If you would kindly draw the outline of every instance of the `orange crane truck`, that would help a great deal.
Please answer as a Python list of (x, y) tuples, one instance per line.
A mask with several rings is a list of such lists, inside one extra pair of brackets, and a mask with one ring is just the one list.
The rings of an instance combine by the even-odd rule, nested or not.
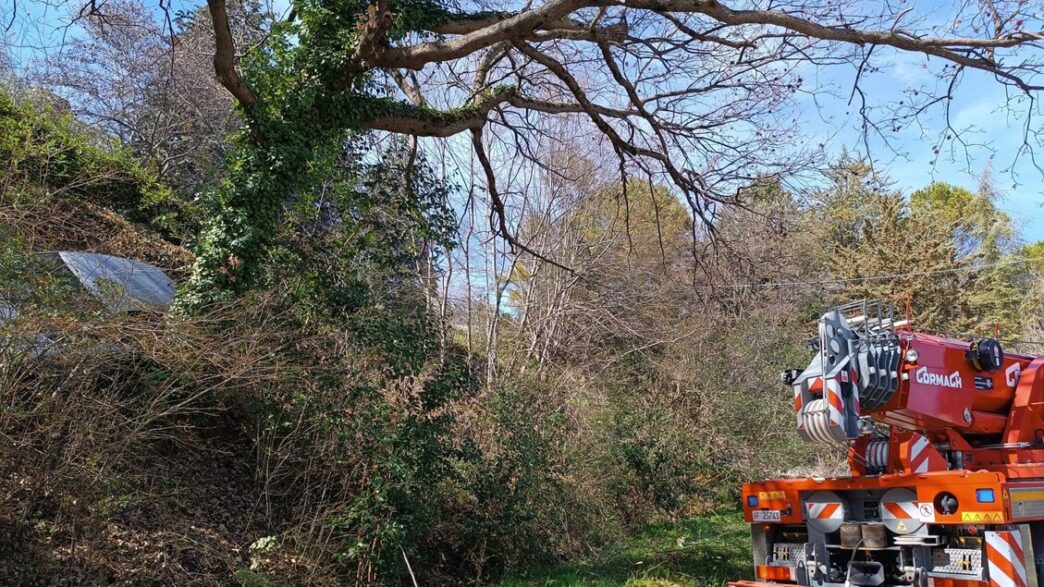
[(752, 526), (755, 580), (729, 582), (730, 587), (766, 587), (783, 584), (825, 587), (874, 586), (947, 587), (1037, 587), (1044, 561), (1044, 358), (1004, 352), (996, 339), (960, 340), (917, 332), (887, 304), (862, 302), (834, 309), (820, 318), (818, 338), (809, 343), (815, 355), (806, 369), (783, 372), (784, 382), (793, 386), (798, 431), (806, 441), (847, 447), (850, 476), (776, 479), (744, 484), (742, 494), (744, 517)]

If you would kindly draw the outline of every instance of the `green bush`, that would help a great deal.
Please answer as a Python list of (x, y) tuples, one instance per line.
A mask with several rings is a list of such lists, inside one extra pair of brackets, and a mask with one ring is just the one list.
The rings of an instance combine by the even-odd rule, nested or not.
[(39, 108), (27, 102), (19, 102), (0, 91), (0, 202), (12, 202), (18, 198), (66, 198), (76, 201), (85, 201), (107, 208), (176, 242), (183, 242), (194, 234), (199, 218), (194, 206), (177, 198), (169, 188), (158, 181), (153, 173), (134, 159), (130, 151), (118, 145), (100, 143), (102, 139), (94, 137), (69, 114), (58, 112), (52, 105)]

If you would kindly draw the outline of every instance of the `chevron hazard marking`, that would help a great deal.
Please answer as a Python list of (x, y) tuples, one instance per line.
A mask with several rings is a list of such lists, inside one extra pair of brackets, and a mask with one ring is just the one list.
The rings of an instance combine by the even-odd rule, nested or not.
[(821, 519), (840, 519), (843, 514), (839, 503), (807, 503), (808, 514), (810, 518)]
[(1017, 529), (1007, 531), (985, 531), (989, 580), (992, 587), (1027, 587), (1027, 578), (1020, 533)]

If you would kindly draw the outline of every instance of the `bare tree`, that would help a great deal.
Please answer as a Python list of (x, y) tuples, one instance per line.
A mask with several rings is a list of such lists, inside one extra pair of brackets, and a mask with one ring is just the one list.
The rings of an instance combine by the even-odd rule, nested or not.
[[(803, 74), (815, 66), (845, 64), (857, 69), (852, 95), (866, 117), (865, 133), (885, 132), (918, 119), (933, 107), (946, 110), (963, 78), (980, 71), (1017, 93), (1033, 96), (1039, 89), (1041, 33), (1023, 28), (1039, 20), (1038, 7), (1023, 1), (959, 3), (942, 25), (911, 7), (886, 3), (867, 5), (841, 0), (799, 0), (729, 4), (715, 0), (550, 0), (503, 12), (484, 11), (480, 5), (435, 7), (441, 16), (411, 35), (388, 37), (392, 21), (402, 13), (385, 1), (375, 0), (369, 6), (353, 53), (344, 57), (344, 93), (350, 76), (368, 72), (388, 81), (388, 96), (399, 96), (417, 106), (359, 121), (364, 127), (414, 135), (443, 137), (471, 131), (478, 160), (487, 168), (487, 186), (496, 204), (499, 198), (483, 137), (488, 132), (509, 134), (523, 155), (534, 115), (579, 114), (601, 133), (625, 167), (675, 184), (697, 216), (709, 222), (716, 202), (729, 201), (737, 188), (760, 173), (780, 173), (800, 166), (804, 150), (797, 148), (788, 106), (795, 93), (810, 90)], [(873, 67), (883, 67), (897, 50), (918, 53), (944, 65), (937, 71), (943, 83), (889, 109), (869, 109), (872, 92), (863, 79)], [(228, 27), (224, 0), (207, 0), (215, 22), (217, 77), (247, 111), (269, 97), (258, 93), (237, 73), (235, 45)], [(508, 224), (500, 209), (493, 211), (503, 232)]]
[[(80, 21), (85, 32), (69, 39), (66, 46), (37, 63), (37, 74), (30, 80), (67, 98), (78, 118), (133, 147), (142, 158), (155, 165), (160, 177), (190, 195), (203, 183), (218, 176), (228, 134), (238, 126), (232, 99), (214, 78), (212, 60), (214, 43), (207, 11), (192, 12), (171, 24), (157, 18), (153, 10), (134, 0), (107, 2), (102, 9), (87, 12)], [(230, 26), (240, 44), (245, 45), (260, 35), (261, 16), (256, 5), (236, 4)]]
[[(542, 118), (567, 115), (582, 120), (614, 155), (624, 198), (629, 198), (631, 177), (675, 186), (694, 217), (694, 243), (703, 229), (712, 230), (720, 205), (736, 203), (736, 192), (759, 176), (781, 176), (808, 168), (817, 156), (817, 146), (806, 142), (797, 125), (795, 96), (821, 91), (809, 78), (823, 67), (847, 67), (853, 86), (842, 96), (861, 117), (867, 143), (875, 135), (886, 140), (899, 129), (937, 116), (949, 128), (949, 106), (962, 87), (990, 81), (1029, 102), (1022, 152), (1031, 155), (1038, 139), (1034, 101), (1040, 89), (1042, 32), (1027, 28), (1041, 23), (1039, 4), (1020, 0), (956, 2), (945, 17), (919, 6), (839, 0), (786, 0), (782, 2), (698, 0), (549, 0), (492, 5), (476, 1), (401, 3), (373, 0), (364, 8), (341, 3), (299, 4), (269, 34), (247, 44), (236, 38), (235, 9), (224, 0), (209, 0), (216, 78), (239, 105), (262, 151), (269, 151), (306, 122), (296, 110), (314, 94), (351, 116), (329, 119), (336, 129), (371, 129), (423, 137), (471, 136), (466, 145), (479, 164), (490, 201), (490, 222), (511, 248), (534, 251), (517, 237), (507, 203), (513, 187), (497, 174), (496, 160), (513, 156), (528, 157), (540, 166), (541, 153), (534, 150)], [(270, 218), (279, 214), (275, 194), (262, 198), (272, 209), (256, 210), (252, 192), (222, 199), (237, 211), (216, 222), (226, 227), (237, 225), (236, 214), (260, 221), (248, 238), (239, 233), (206, 245), (215, 252), (197, 269), (198, 281), (238, 290), (251, 280), (234, 275), (256, 265), (252, 251), (263, 249)], [(878, 71), (887, 67), (899, 52), (922, 56), (936, 82), (909, 87), (901, 100), (891, 103), (874, 87)], [(308, 88), (301, 103), (286, 99), (286, 88), (265, 77), (271, 72)], [(307, 162), (278, 168), (289, 177), (304, 176)], [(939, 141), (961, 141), (958, 129), (944, 128)], [(90, 3), (85, 13), (105, 13), (106, 7)], [(254, 161), (280, 157), (274, 152), (262, 152)], [(315, 151), (304, 136), (298, 151)], [(240, 67), (247, 57), (253, 74)], [(326, 118), (319, 111), (304, 116)]]

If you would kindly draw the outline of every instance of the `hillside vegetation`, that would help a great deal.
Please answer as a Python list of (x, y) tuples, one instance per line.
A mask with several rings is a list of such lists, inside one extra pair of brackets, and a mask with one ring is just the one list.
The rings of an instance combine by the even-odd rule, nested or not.
[[(797, 194), (770, 178), (754, 181), (740, 195), (744, 206), (722, 208), (712, 240), (664, 185), (624, 191), (574, 151), (575, 178), (546, 177), (553, 202), (525, 213), (519, 229), (532, 251), (496, 249), (481, 257), (491, 288), (480, 289), (479, 269), (456, 281), (446, 277), (475, 243), (436, 164), (405, 142), (359, 139), (323, 166), (320, 186), (288, 195), (265, 252), (253, 258), (256, 281), (238, 297), (180, 299), (171, 310), (112, 316), (44, 271), (37, 252), (86, 249), (147, 261), (185, 283), (222, 191), (200, 199), (160, 180), (153, 160), (81, 123), (55, 100), (0, 95), (0, 298), (18, 303), (19, 319), (0, 325), (0, 584), (324, 585), (347, 584), (714, 584), (746, 573), (746, 529), (733, 510), (741, 482), (771, 475), (832, 471), (841, 455), (799, 443), (793, 428), (792, 393), (777, 382), (780, 369), (804, 366), (815, 318), (833, 303), (869, 297), (912, 303), (913, 318), (922, 328), (968, 334), (1002, 331), (1002, 340), (1039, 340), (1041, 297), (1041, 246), (1023, 246), (987, 175), (977, 193), (938, 183), (912, 194), (898, 194), (864, 162), (843, 157), (819, 189)], [(22, 341), (44, 331), (56, 342), (50, 353), (34, 358)]]
[[(397, 99), (411, 87), (386, 46), (446, 28), (480, 26), (499, 15), (479, 12), (465, 20), (432, 2), (385, 3), (303, 3), (287, 21), (273, 22), (257, 3), (189, 10), (164, 24), (137, 2), (115, 1), (84, 17), (70, 48), (30, 84), (4, 69), (9, 56), (0, 51), (0, 299), (18, 307), (18, 318), (0, 323), (0, 585), (714, 585), (749, 574), (746, 530), (735, 510), (744, 479), (837, 471), (843, 454), (800, 443), (793, 425), (791, 392), (778, 382), (781, 369), (806, 366), (814, 321), (830, 305), (862, 299), (891, 300), (922, 329), (965, 335), (1000, 334), (1005, 345), (1044, 351), (1044, 245), (1024, 243), (987, 169), (975, 191), (937, 182), (903, 194), (865, 160), (842, 155), (798, 190), (787, 172), (810, 172), (813, 155), (784, 149), (795, 139), (778, 114), (802, 82), (777, 72), (745, 87), (744, 42), (713, 43), (715, 55), (680, 64), (707, 75), (684, 96), (707, 130), (671, 121), (676, 99), (664, 94), (633, 130), (676, 133), (648, 156), (601, 123), (596, 142), (575, 127), (579, 105), (536, 99), (574, 85), (536, 45), (626, 31), (626, 18), (606, 29), (529, 29), (531, 43), (490, 45), (488, 69), (534, 93), (484, 83), (461, 106), (442, 110)], [(42, 252), (89, 250), (158, 265), (180, 285), (173, 307), (115, 315), (55, 274)], [(568, 117), (513, 127), (517, 150), (496, 148), (482, 131), (497, 102)], [(458, 127), (472, 133), (470, 169), (447, 144), (421, 144), (416, 136)], [(671, 158), (682, 147), (721, 163), (713, 190)], [(213, 56), (232, 42), (212, 33), (218, 20), (245, 52), (216, 80)], [(782, 41), (773, 61), (790, 67), (803, 52)], [(40, 356), (28, 342), (43, 336), (54, 343)], [(608, 117), (637, 117), (587, 103)], [(539, 73), (511, 65), (522, 54)], [(618, 83), (619, 70), (590, 77)]]

